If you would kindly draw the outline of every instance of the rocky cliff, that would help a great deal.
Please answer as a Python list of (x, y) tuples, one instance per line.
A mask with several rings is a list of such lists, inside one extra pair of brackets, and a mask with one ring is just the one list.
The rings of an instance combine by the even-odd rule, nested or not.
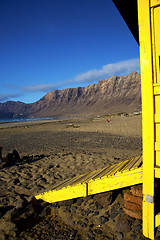
[(71, 88), (60, 90), (56, 90), (48, 93), (42, 98), (38, 101), (34, 103), (30, 104), (26, 104), (21, 102), (13, 102), (11, 101), (3, 103), (0, 103), (0, 118), (8, 116), (9, 117), (53, 117), (58, 116), (81, 115), (104, 114), (123, 112), (130, 112), (140, 110), (141, 106), (141, 83), (140, 76), (136, 71), (128, 75), (119, 77), (115, 76), (98, 82), (97, 84), (93, 84), (86, 87)]

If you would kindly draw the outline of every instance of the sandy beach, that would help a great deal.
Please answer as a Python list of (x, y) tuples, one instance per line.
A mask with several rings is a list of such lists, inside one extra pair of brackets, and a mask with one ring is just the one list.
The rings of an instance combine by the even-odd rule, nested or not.
[[(36, 215), (31, 202), (32, 198), (39, 193), (50, 189), (58, 182), (64, 179), (82, 174), (83, 173), (97, 169), (128, 159), (142, 155), (142, 136), (141, 115), (131, 115), (123, 116), (108, 116), (77, 119), (58, 121), (48, 121), (36, 123), (24, 123), (17, 126), (5, 126), (0, 128), (0, 135), (1, 139), (0, 144), (3, 148), (2, 152), (3, 156), (16, 149), (20, 155), (22, 161), (8, 167), (1, 166), (0, 173), (1, 190), (0, 193), (0, 239), (98, 239), (118, 239), (117, 234), (111, 233), (107, 235), (107, 231), (103, 225), (102, 232), (93, 230), (90, 235), (91, 222), (94, 222), (94, 216), (89, 215), (83, 216), (82, 211), (88, 206), (92, 209), (92, 204), (98, 201), (92, 198), (75, 202), (47, 205), (46, 203), (42, 203), (37, 211), (40, 215)], [(104, 207), (98, 209), (101, 221), (99, 225), (105, 224), (105, 220), (104, 216), (107, 217), (107, 209)], [(86, 228), (85, 235), (74, 225), (78, 226), (78, 221), (83, 218), (85, 223), (82, 229)], [(81, 210), (81, 214), (76, 218), (78, 212), (73, 213), (78, 205)], [(55, 219), (53, 216), (56, 208), (59, 213)], [(118, 204), (112, 200), (112, 205)], [(28, 223), (32, 221), (32, 224), (26, 223), (26, 218)], [(40, 217), (35, 219), (35, 215)], [(96, 226), (98, 226), (98, 222), (95, 222)], [(108, 209), (112, 207), (108, 205)], [(70, 219), (72, 214), (72, 222)]]

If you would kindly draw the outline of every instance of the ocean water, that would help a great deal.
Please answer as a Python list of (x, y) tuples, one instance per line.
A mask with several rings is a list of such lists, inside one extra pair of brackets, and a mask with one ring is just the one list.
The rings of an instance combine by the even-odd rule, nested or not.
[(0, 119), (0, 123), (15, 122), (21, 122), (36, 121), (44, 121), (47, 120), (45, 121), (50, 120), (59, 120), (64, 118), (60, 117), (53, 117), (51, 118), (48, 117), (44, 118), (12, 118)]

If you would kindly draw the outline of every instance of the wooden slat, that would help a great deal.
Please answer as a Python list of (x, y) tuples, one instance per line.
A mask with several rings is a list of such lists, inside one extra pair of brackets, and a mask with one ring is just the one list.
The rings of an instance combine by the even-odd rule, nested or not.
[[(57, 185), (53, 186), (52, 190), (43, 193), (36, 196), (37, 199), (42, 199), (46, 201), (51, 202), (61, 201), (73, 198), (85, 196), (89, 194), (93, 194), (111, 190), (140, 183), (142, 182), (142, 168), (132, 169), (131, 168), (140, 161), (139, 158), (136, 158), (115, 164), (112, 166), (106, 166), (105, 168), (86, 173), (76, 177), (63, 181)], [(126, 171), (126, 165), (128, 165), (128, 171)]]
[(155, 114), (155, 123), (160, 123), (160, 114)]
[(156, 215), (155, 218), (155, 227), (158, 227), (160, 224), (160, 213)]
[(155, 142), (155, 151), (160, 151), (160, 142)]
[(154, 87), (154, 95), (160, 95), (160, 84), (158, 83), (157, 85), (157, 83), (153, 85)]
[(143, 179), (142, 174), (142, 170), (141, 168), (137, 168), (137, 169), (130, 171), (122, 173), (120, 173), (116, 175), (111, 177), (107, 177), (105, 176), (102, 178), (94, 180), (95, 181), (91, 180), (90, 181), (88, 184), (88, 195), (90, 195), (104, 192), (122, 188), (125, 187), (134, 185), (142, 183)]
[(153, 7), (155, 7), (160, 6), (160, 0), (151, 0), (150, 2), (150, 6)]
[(142, 156), (140, 156), (138, 160), (134, 165), (132, 168), (133, 169), (140, 167), (142, 164)]
[(126, 166), (123, 170), (123, 171), (127, 171), (131, 169), (137, 161), (138, 159), (139, 158), (135, 158), (131, 160)]
[(106, 176), (109, 176), (107, 177), (112, 176), (118, 172), (120, 172), (128, 162), (126, 160), (125, 162), (121, 162), (119, 165), (118, 163), (116, 167), (115, 165), (115, 168), (111, 171), (113, 172), (111, 172)]
[(160, 178), (160, 167), (155, 167), (155, 178)]

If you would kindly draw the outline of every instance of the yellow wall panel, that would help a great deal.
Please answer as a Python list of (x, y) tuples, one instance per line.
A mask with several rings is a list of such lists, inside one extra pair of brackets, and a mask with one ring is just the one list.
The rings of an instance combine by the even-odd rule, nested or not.
[(160, 84), (154, 84), (154, 95), (158, 95), (159, 94), (160, 96)]
[(160, 142), (160, 123), (157, 123), (155, 127), (155, 140), (156, 142)]
[[(152, 56), (153, 72), (153, 80), (156, 85), (157, 82), (157, 72), (156, 59), (156, 55), (155, 42), (155, 38), (154, 23), (154, 8), (151, 8), (151, 25), (152, 33), (151, 31), (152, 37)], [(160, 93), (160, 88), (155, 87), (157, 88), (155, 89), (153, 89), (157, 91), (157, 89)]]
[(156, 7), (158, 8), (154, 8), (154, 27), (155, 41), (155, 45), (156, 55), (155, 58), (156, 56), (155, 62), (156, 60), (157, 78), (157, 82), (160, 83), (160, 7)]
[[(155, 117), (154, 94), (154, 83), (156, 82), (154, 78), (155, 74), (154, 73), (153, 62), (154, 64), (153, 57), (153, 50), (154, 42), (151, 40), (153, 39), (154, 25), (151, 21), (154, 17), (154, 11), (150, 9), (150, 0), (138, 0), (138, 15), (139, 31), (140, 53), (141, 78), (142, 100), (142, 120), (143, 142), (143, 196), (149, 196), (149, 198), (153, 198), (154, 194), (154, 183), (155, 151)], [(149, 238), (154, 239), (154, 203), (146, 202), (143, 198), (143, 234)]]
[(155, 96), (155, 114), (160, 114), (160, 95), (156, 95), (158, 96)]
[(151, 2), (150, 6), (152, 7), (160, 5), (160, 0), (151, 0)]
[(160, 168), (160, 151), (156, 151), (156, 166), (159, 166)]

